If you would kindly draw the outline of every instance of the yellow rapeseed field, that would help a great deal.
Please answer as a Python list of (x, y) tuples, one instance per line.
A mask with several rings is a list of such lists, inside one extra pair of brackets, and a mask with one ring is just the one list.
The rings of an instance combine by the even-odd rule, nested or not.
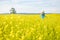
[(29, 14), (31, 15), (27, 14), (0, 14), (0, 40), (60, 40), (60, 14), (46, 14), (44, 19), (41, 18), (41, 14)]

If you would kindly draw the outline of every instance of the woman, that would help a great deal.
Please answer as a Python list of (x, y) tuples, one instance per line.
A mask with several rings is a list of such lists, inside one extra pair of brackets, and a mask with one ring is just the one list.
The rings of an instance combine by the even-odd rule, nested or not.
[(42, 18), (46, 17), (45, 16), (44, 10), (41, 15)]

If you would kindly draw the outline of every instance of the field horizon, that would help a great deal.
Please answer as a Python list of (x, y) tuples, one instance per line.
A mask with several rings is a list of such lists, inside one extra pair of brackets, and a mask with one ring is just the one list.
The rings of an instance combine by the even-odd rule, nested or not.
[[(14, 14), (41, 14), (41, 13), (14, 13)], [(60, 14), (60, 13), (45, 13), (45, 14)], [(0, 13), (0, 14), (11, 14), (11, 13)], [(13, 13), (12, 14), (13, 14)]]

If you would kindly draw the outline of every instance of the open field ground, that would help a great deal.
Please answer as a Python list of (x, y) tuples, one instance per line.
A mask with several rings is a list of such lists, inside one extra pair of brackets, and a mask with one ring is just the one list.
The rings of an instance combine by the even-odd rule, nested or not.
[(60, 40), (60, 14), (46, 14), (44, 19), (41, 18), (41, 14), (39, 15), (40, 14), (35, 14), (31, 15), (33, 14), (28, 15), (20, 14), (5, 14), (7, 15), (3, 14), (0, 14), (0, 40)]

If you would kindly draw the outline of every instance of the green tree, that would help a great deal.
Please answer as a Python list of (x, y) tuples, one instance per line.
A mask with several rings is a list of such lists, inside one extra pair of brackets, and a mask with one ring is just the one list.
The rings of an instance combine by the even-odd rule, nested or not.
[(15, 8), (11, 8), (10, 12), (11, 14), (15, 14), (16, 12)]

